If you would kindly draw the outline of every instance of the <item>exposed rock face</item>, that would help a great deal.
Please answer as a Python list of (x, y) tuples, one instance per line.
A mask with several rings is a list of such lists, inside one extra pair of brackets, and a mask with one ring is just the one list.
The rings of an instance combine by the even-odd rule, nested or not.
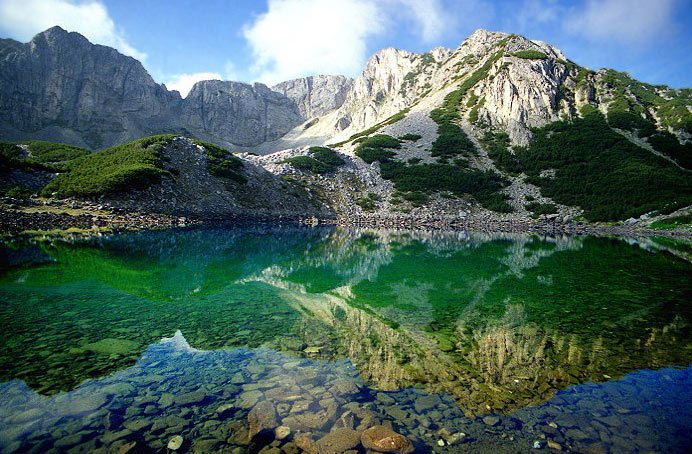
[(318, 116), (324, 115), (338, 108), (343, 104), (347, 94), (352, 86), (353, 80), (344, 76), (322, 75), (317, 75), (288, 81), (280, 83), (272, 87), (272, 90), (284, 94), (296, 104), (305, 120)]
[(339, 113), (336, 125), (337, 131), (350, 126), (353, 131), (363, 129), (377, 122), (382, 118), (397, 112), (407, 106), (406, 96), (392, 96), (401, 88), (405, 76), (414, 69), (419, 55), (411, 52), (388, 48), (377, 52), (368, 62), (363, 72), (354, 82)]
[(237, 82), (210, 80), (196, 83), (184, 101), (182, 111), (182, 123), (189, 129), (201, 137), (228, 146), (236, 145), (243, 146), (251, 146), (280, 138), (294, 127), (303, 122), (303, 118), (296, 104), (286, 96), (271, 90), (265, 85), (257, 83), (252, 85)]
[[(560, 51), (542, 42), (528, 40), (519, 36), (481, 30), (476, 31), (455, 50), (436, 48), (425, 54), (417, 54), (394, 49), (385, 49), (373, 55), (362, 74), (355, 81), (333, 124), (334, 135), (345, 129), (350, 134), (358, 132), (382, 121), (438, 91), (452, 89), (481, 69), (500, 51), (502, 57), (494, 61), (487, 72), (473, 88), (473, 93), (485, 103), (478, 108), (482, 120), (491, 125), (507, 131), (515, 143), (526, 143), (530, 137), (530, 128), (558, 120), (561, 112), (574, 110), (574, 106), (560, 106), (560, 88), (569, 74), (563, 63), (566, 59)], [(547, 59), (524, 59), (511, 55), (515, 52), (527, 50), (541, 51)]]
[[(486, 78), (474, 88), (474, 95), (484, 98), (484, 104), (480, 108), (480, 118), (488, 124), (507, 131), (514, 143), (527, 144), (531, 136), (529, 128), (542, 126), (560, 119), (561, 108), (559, 101), (562, 85), (568, 74), (565, 65), (558, 63), (558, 59), (565, 59), (560, 52), (545, 44), (541, 45), (522, 39), (508, 45), (505, 55), (497, 61), (491, 70), (492, 77)], [(511, 54), (523, 50), (536, 50), (544, 53), (550, 58), (542, 59), (522, 59)], [(570, 112), (568, 107), (566, 113)]]
[(97, 148), (123, 142), (171, 128), (171, 118), (175, 118), (181, 99), (177, 92), (170, 92), (162, 85), (156, 84), (138, 60), (120, 54), (112, 48), (92, 44), (78, 33), (69, 33), (57, 26), (35, 36), (30, 43), (21, 44), (11, 40), (2, 40), (0, 46), (0, 131), (5, 138), (27, 138), (27, 136)]
[[(224, 146), (252, 146), (279, 138), (305, 119), (295, 101), (261, 84), (250, 85), (232, 82), (206, 81), (197, 84), (184, 101), (176, 91), (170, 91), (162, 84), (157, 84), (137, 60), (123, 55), (111, 48), (93, 44), (78, 33), (69, 33), (59, 27), (54, 27), (35, 36), (30, 43), (23, 44), (9, 39), (0, 39), (0, 133), (4, 139), (21, 139), (33, 138), (67, 143), (94, 149), (104, 148), (149, 135), (166, 132), (190, 132)], [(341, 76), (315, 77), (305, 105), (309, 112), (325, 113), (331, 106), (340, 105), (350, 80)], [(337, 87), (337, 93), (327, 93)]]

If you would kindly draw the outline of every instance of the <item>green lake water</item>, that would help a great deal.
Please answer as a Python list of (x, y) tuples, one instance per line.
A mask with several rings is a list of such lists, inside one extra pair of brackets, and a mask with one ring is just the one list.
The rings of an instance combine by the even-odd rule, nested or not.
[[(131, 445), (145, 451), (163, 449), (171, 436), (181, 434), (186, 441), (182, 449), (293, 452), (296, 434), (309, 432), (316, 442), (336, 428), (362, 430), (366, 425), (389, 421), (420, 450), (504, 449), (515, 452), (552, 442), (577, 450), (587, 446), (617, 453), (625, 442), (635, 450), (686, 450), (690, 439), (680, 436), (690, 424), (677, 410), (678, 429), (653, 441), (640, 433), (670, 416), (630, 396), (638, 382), (653, 390), (669, 377), (680, 403), (692, 399), (687, 366), (692, 362), (692, 264), (682, 258), (686, 246), (661, 240), (452, 232), (416, 232), (256, 226), (132, 233), (74, 242), (5, 243), (0, 254), (0, 385), (0, 450), (10, 452), (32, 450), (107, 450)], [(540, 411), (562, 405), (576, 415), (587, 403), (599, 408), (612, 388), (626, 401), (589, 415), (622, 421), (639, 414), (637, 433), (627, 433), (603, 422), (606, 435), (587, 420), (555, 423), (557, 416)], [(277, 441), (271, 437), (243, 439), (248, 411), (264, 400), (273, 402), (278, 420), (292, 429), (291, 436)], [(82, 406), (86, 396), (106, 396), (67, 419), (46, 417)], [(673, 366), (683, 367), (643, 380), (637, 374)], [(591, 399), (570, 399), (570, 393), (587, 393)], [(278, 389), (293, 392), (291, 399), (281, 400)], [(319, 427), (310, 424), (310, 414), (325, 423)], [(175, 399), (198, 392), (197, 398)], [(235, 410), (218, 412), (224, 404)]]

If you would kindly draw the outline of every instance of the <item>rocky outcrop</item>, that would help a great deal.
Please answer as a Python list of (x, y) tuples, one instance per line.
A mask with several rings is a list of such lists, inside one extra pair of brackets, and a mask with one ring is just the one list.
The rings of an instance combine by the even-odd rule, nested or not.
[(399, 96), (398, 93), (407, 74), (416, 68), (416, 61), (421, 55), (405, 51), (389, 48), (377, 52), (368, 62), (362, 74), (354, 81), (343, 105), (339, 111), (335, 127), (337, 131), (348, 128), (354, 131), (361, 130), (406, 107), (408, 103), (406, 96)]
[(304, 120), (296, 104), (286, 96), (271, 90), (264, 84), (257, 83), (253, 85), (228, 81), (209, 80), (196, 83), (184, 101), (182, 109), (182, 122), (186, 128), (201, 137), (225, 146), (251, 146), (278, 139)]
[(351, 88), (353, 83), (353, 79), (343, 76), (321, 75), (296, 79), (280, 83), (272, 87), (272, 90), (284, 94), (296, 104), (305, 120), (318, 116), (324, 115), (338, 108), (343, 104), (347, 94)]
[(123, 142), (165, 130), (175, 129), (175, 118), (181, 99), (177, 92), (170, 92), (162, 85), (156, 84), (137, 59), (121, 55), (112, 48), (92, 44), (78, 33), (69, 33), (59, 27), (54, 27), (33, 37), (31, 42), (24, 45), (11, 40), (0, 41), (0, 133), (7, 139), (25, 139), (29, 137), (68, 143), (91, 148), (99, 148)]

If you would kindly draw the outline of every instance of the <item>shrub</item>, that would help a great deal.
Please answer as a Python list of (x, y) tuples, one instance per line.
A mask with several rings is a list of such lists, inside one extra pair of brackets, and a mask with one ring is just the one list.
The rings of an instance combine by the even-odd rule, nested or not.
[(512, 53), (511, 55), (518, 58), (525, 59), (548, 59), (547, 55), (543, 52), (536, 50), (523, 50)]
[(370, 192), (364, 197), (360, 198), (356, 200), (356, 204), (360, 206), (363, 210), (367, 211), (371, 211), (377, 208), (376, 202), (380, 200), (380, 196), (375, 193)]
[(320, 147), (314, 146), (309, 148), (309, 152), (312, 156), (314, 158), (330, 167), (330, 170), (334, 170), (340, 165), (344, 164), (344, 160), (332, 149), (327, 147)]
[(55, 192), (58, 197), (77, 196), (94, 196), (134, 189), (144, 189), (154, 183), (165, 173), (161, 156), (162, 147), (173, 139), (173, 134), (148, 137), (83, 156), (69, 162), (68, 171), (59, 175), (44, 188), (42, 193), (49, 195)]
[(359, 144), (355, 151), (355, 154), (366, 162), (371, 163), (375, 161), (385, 162), (396, 156), (395, 152), (391, 151), (391, 149), (398, 149), (402, 146), (399, 140), (387, 135), (380, 134), (374, 136), (360, 139)]
[(648, 139), (649, 142), (655, 150), (671, 158), (684, 168), (692, 170), (692, 143), (681, 144), (674, 135), (666, 131), (662, 131), (655, 134)]
[(280, 162), (289, 164), (295, 168), (300, 170), (304, 170), (309, 171), (315, 173), (325, 173), (327, 170), (327, 166), (315, 159), (311, 157), (307, 156), (296, 156)]
[(21, 199), (29, 198), (32, 192), (20, 186), (15, 186), (10, 189), (6, 191), (5, 196), (10, 198)]
[(542, 215), (555, 214), (558, 212), (556, 206), (551, 203), (545, 203), (533, 202), (525, 205), (526, 210), (531, 212), (535, 215)]
[(404, 141), (413, 141), (413, 142), (417, 141), (422, 138), (422, 136), (418, 134), (414, 134), (408, 133), (404, 135), (399, 137), (398, 139)]
[[(508, 167), (515, 171), (527, 173), (529, 182), (540, 187), (543, 194), (559, 203), (583, 208), (585, 218), (594, 221), (604, 221), (624, 219), (638, 216), (649, 211), (662, 210), (669, 212), (680, 207), (692, 204), (692, 181), (686, 171), (681, 170), (669, 162), (634, 144), (611, 129), (602, 114), (594, 109), (584, 109), (582, 117), (570, 122), (559, 121), (534, 130), (534, 138), (527, 148), (515, 148), (515, 155), (507, 157)], [(556, 178), (540, 178), (540, 172), (554, 168)]]
[(297, 169), (319, 174), (323, 174), (335, 171), (338, 167), (344, 163), (343, 159), (332, 149), (325, 147), (311, 147), (308, 152), (312, 156), (299, 156), (287, 159), (281, 162), (290, 164)]
[[(505, 200), (506, 196), (497, 193), (507, 184), (500, 176), (493, 172), (470, 169), (448, 164), (427, 164), (407, 165), (401, 162), (387, 161), (380, 164), (383, 178), (391, 180), (398, 191), (405, 193), (418, 193), (425, 194), (432, 192), (448, 191), (458, 196), (470, 194), (486, 208), (493, 209), (499, 207), (498, 200)], [(501, 209), (511, 209), (508, 205)]]
[[(64, 170), (67, 162), (89, 154), (88, 150), (60, 143), (56, 143), (41, 141), (30, 141), (26, 142), (0, 142), (0, 170), (12, 168), (27, 170), (42, 170), (54, 172)], [(20, 143), (28, 147), (29, 152), (25, 157), (19, 145)]]
[(192, 142), (202, 147), (206, 150), (207, 166), (210, 174), (222, 178), (243, 184), (247, 182), (247, 178), (242, 174), (243, 164), (242, 160), (224, 148), (211, 143), (198, 140)]
[(468, 154), (475, 153), (476, 149), (474, 144), (459, 126), (453, 123), (444, 122), (438, 126), (438, 137), (432, 145), (431, 156), (452, 156), (460, 154)]

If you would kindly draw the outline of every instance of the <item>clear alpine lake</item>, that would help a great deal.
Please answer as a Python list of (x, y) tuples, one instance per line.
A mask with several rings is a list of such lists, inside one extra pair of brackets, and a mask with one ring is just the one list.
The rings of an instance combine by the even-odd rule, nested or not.
[(410, 439), (418, 452), (531, 452), (538, 447), (583, 452), (688, 452), (692, 447), (692, 273), (688, 245), (661, 238), (625, 239), (609, 237), (453, 232), (396, 231), (263, 225), (231, 228), (197, 228), (119, 234), (77, 241), (6, 241), (0, 249), (0, 452), (164, 452), (172, 446), (179, 452), (297, 452), (307, 446), (324, 453), (337, 446), (366, 452), (351, 435), (383, 422)]

